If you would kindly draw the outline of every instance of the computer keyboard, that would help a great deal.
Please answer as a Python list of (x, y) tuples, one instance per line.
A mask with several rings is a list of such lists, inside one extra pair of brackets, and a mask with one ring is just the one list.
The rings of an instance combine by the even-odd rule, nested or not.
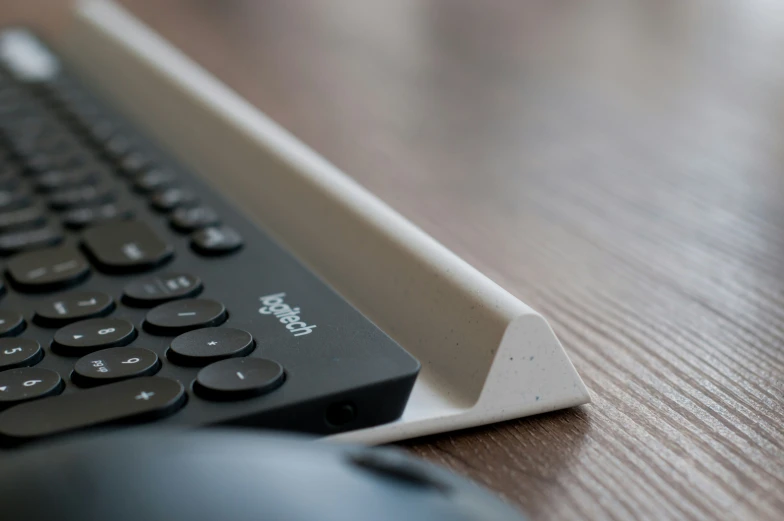
[(328, 434), (390, 422), (401, 415), (420, 368), (416, 360), (215, 192), (210, 183), (220, 183), (220, 172), (209, 172), (208, 182), (185, 169), (64, 70), (45, 80), (28, 78), (7, 63), (0, 67), (0, 254), (5, 262), (0, 320), (0, 443), (13, 444), (51, 435), (108, 424), (147, 422), (187, 426), (222, 424), (257, 426)]

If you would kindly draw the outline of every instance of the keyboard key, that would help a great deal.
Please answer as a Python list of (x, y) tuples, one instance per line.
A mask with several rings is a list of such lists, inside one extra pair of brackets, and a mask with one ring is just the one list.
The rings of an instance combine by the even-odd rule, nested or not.
[[(82, 166), (90, 161), (90, 157), (82, 152), (71, 149), (60, 153), (48, 153), (38, 152), (21, 160), (25, 172), (31, 175), (38, 175), (43, 174), (49, 171)], [(41, 150), (37, 145), (36, 149)]]
[(89, 185), (57, 191), (50, 194), (48, 201), (51, 208), (57, 210), (66, 210), (77, 207), (92, 206), (113, 201), (116, 197), (115, 192), (104, 186), (97, 186)]
[(87, 230), (83, 235), (83, 244), (98, 268), (104, 271), (124, 273), (147, 270), (162, 264), (172, 258), (173, 254), (172, 246), (162, 241), (154, 231), (145, 223), (138, 221), (117, 221), (96, 226)]
[(203, 299), (185, 299), (166, 303), (158, 306), (148, 312), (144, 324), (144, 328), (151, 333), (163, 335), (176, 335), (191, 330), (200, 328), (221, 325), (227, 318), (226, 308), (220, 303), (213, 300)]
[(161, 363), (155, 353), (147, 349), (134, 347), (117, 347), (99, 351), (82, 357), (76, 362), (72, 378), (79, 386), (91, 386), (109, 383), (136, 377), (153, 375), (160, 369)]
[(196, 296), (202, 291), (202, 282), (198, 277), (185, 273), (163, 273), (134, 280), (127, 285), (124, 290), (123, 302), (128, 305), (139, 307), (152, 307), (169, 301)]
[(133, 152), (133, 142), (128, 138), (120, 134), (116, 134), (109, 138), (104, 145), (104, 152), (110, 159), (118, 160)]
[(176, 364), (190, 366), (204, 366), (228, 358), (247, 356), (255, 347), (255, 342), (250, 333), (239, 329), (218, 327), (210, 327), (195, 330), (181, 334), (173, 340), (166, 354), (169, 359)]
[(36, 175), (55, 168), (55, 161), (48, 155), (40, 152), (37, 142), (32, 141), (29, 149), (31, 153), (29, 154), (24, 154), (24, 152), (27, 147), (21, 146), (16, 147), (19, 158), (26, 174), (31, 174)]
[(0, 212), (8, 211), (26, 207), (31, 205), (33, 202), (31, 195), (25, 191), (17, 190), (0, 190)]
[(170, 212), (177, 208), (192, 206), (198, 203), (198, 199), (192, 191), (180, 188), (167, 188), (154, 193), (151, 197), (151, 204), (154, 209), (163, 212)]
[(61, 328), (55, 333), (52, 348), (60, 354), (67, 356), (81, 356), (105, 348), (127, 345), (138, 336), (133, 324), (123, 319), (109, 318), (93, 318), (74, 323)]
[(94, 169), (84, 168), (61, 170), (52, 170), (37, 177), (34, 182), (36, 190), (43, 192), (51, 192), (59, 190), (68, 189), (96, 182), (97, 176)]
[(145, 421), (168, 416), (179, 410), (185, 402), (185, 391), (182, 384), (174, 380), (157, 376), (148, 376), (118, 382), (95, 388), (21, 405), (0, 413), (0, 437), (7, 442), (20, 442), (69, 431), (118, 422), (124, 423)]
[(86, 122), (82, 125), (84, 130), (87, 134), (96, 144), (101, 145), (109, 141), (110, 138), (116, 134), (117, 128), (113, 122), (105, 119), (97, 119), (92, 121)]
[(84, 163), (88, 163), (90, 159), (89, 155), (82, 150), (79, 143), (75, 140), (73, 135), (67, 132), (63, 129), (57, 129), (39, 137), (36, 141), (33, 153), (40, 151), (46, 153), (58, 155), (69, 153), (79, 156)]
[(36, 249), (56, 245), (63, 241), (64, 236), (61, 230), (52, 226), (48, 225), (37, 229), (0, 234), (0, 255), (9, 255), (23, 251)]
[(64, 386), (61, 378), (58, 373), (47, 369), (24, 367), (0, 372), (0, 409), (24, 402), (60, 393)]
[(64, 103), (63, 109), (66, 115), (76, 120), (77, 124), (84, 122), (91, 121), (101, 116), (101, 109), (95, 105), (96, 104), (86, 96), (80, 95), (71, 97)]
[(81, 254), (74, 248), (70, 246), (62, 246), (23, 253), (16, 256), (7, 262), (7, 270), (9, 278), (13, 285), (21, 291), (33, 292), (42, 291), (50, 291), (72, 286), (86, 279), (90, 273), (90, 266)]
[(44, 353), (39, 343), (34, 340), (26, 338), (0, 338), (0, 371), (16, 368), (33, 366), (39, 362), (43, 357)]
[(198, 374), (194, 386), (194, 391), (204, 398), (212, 400), (233, 400), (244, 399), (268, 393), (278, 388), (283, 384), (285, 375), (283, 367), (278, 363), (272, 360), (260, 358), (233, 358), (214, 363), (202, 369)]
[(137, 176), (134, 181), (134, 189), (139, 192), (144, 193), (149, 193), (169, 187), (176, 182), (177, 176), (172, 172), (168, 170), (155, 169), (143, 173)]
[(181, 232), (188, 233), (204, 227), (213, 226), (220, 224), (220, 220), (215, 211), (210, 208), (202, 206), (196, 206), (198, 207), (180, 208), (176, 209), (172, 214), (170, 220), (172, 227)]
[(46, 300), (37, 307), (33, 320), (38, 324), (47, 327), (60, 327), (70, 323), (86, 319), (106, 316), (114, 310), (115, 304), (111, 296), (105, 293), (94, 291), (73, 292)]
[(32, 228), (40, 226), (46, 222), (47, 218), (42, 209), (36, 206), (29, 207), (0, 213), (0, 233), (10, 231), (28, 228)]
[(13, 190), (19, 187), (21, 173), (21, 169), (16, 165), (5, 163), (0, 168), (0, 190)]
[(127, 208), (113, 203), (110, 203), (99, 206), (76, 208), (69, 210), (62, 214), (61, 219), (64, 226), (71, 229), (80, 229), (109, 221), (128, 219), (133, 217), (133, 212)]
[(208, 227), (194, 232), (191, 236), (191, 246), (197, 252), (203, 255), (221, 255), (230, 253), (235, 251), (242, 247), (243, 241), (239, 233), (233, 229), (226, 226), (220, 226), (218, 227)]
[(22, 332), (26, 326), (26, 322), (23, 316), (18, 312), (7, 310), (0, 310), (0, 337), (5, 337), (14, 336)]
[(118, 165), (118, 169), (122, 175), (128, 178), (133, 178), (145, 171), (151, 166), (151, 161), (148, 156), (140, 152), (130, 152), (119, 161)]

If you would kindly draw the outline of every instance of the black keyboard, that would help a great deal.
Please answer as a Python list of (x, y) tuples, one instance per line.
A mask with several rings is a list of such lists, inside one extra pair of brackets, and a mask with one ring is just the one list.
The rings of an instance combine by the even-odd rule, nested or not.
[(401, 415), (420, 367), (416, 360), (248, 220), (206, 182), (185, 169), (63, 70), (50, 79), (30, 81), (0, 66), (0, 254), (5, 262), (0, 309), (0, 444), (14, 444), (61, 433), (112, 424), (148, 422), (184, 426), (233, 424), (328, 434), (390, 422)]

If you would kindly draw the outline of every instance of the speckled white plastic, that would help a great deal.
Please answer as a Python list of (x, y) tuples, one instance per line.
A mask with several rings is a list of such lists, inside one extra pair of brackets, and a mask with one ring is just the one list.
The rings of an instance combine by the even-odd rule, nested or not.
[(480, 425), (588, 403), (589, 393), (545, 319), (470, 266), (283, 129), (117, 5), (107, 1), (91, 0), (78, 3), (72, 23), (58, 49), (94, 86), (125, 110), (126, 114), (232, 199), (254, 220), (288, 248), (360, 310), (422, 362), (423, 369), (402, 418), (394, 423), (342, 434), (333, 438), (368, 443), (381, 443)]

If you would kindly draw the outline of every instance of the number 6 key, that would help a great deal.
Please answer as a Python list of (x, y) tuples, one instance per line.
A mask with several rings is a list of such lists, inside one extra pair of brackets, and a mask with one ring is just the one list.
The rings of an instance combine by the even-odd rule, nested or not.
[(58, 373), (47, 369), (25, 367), (1, 372), (0, 377), (0, 408), (4, 408), (21, 402), (61, 393), (64, 385)]

